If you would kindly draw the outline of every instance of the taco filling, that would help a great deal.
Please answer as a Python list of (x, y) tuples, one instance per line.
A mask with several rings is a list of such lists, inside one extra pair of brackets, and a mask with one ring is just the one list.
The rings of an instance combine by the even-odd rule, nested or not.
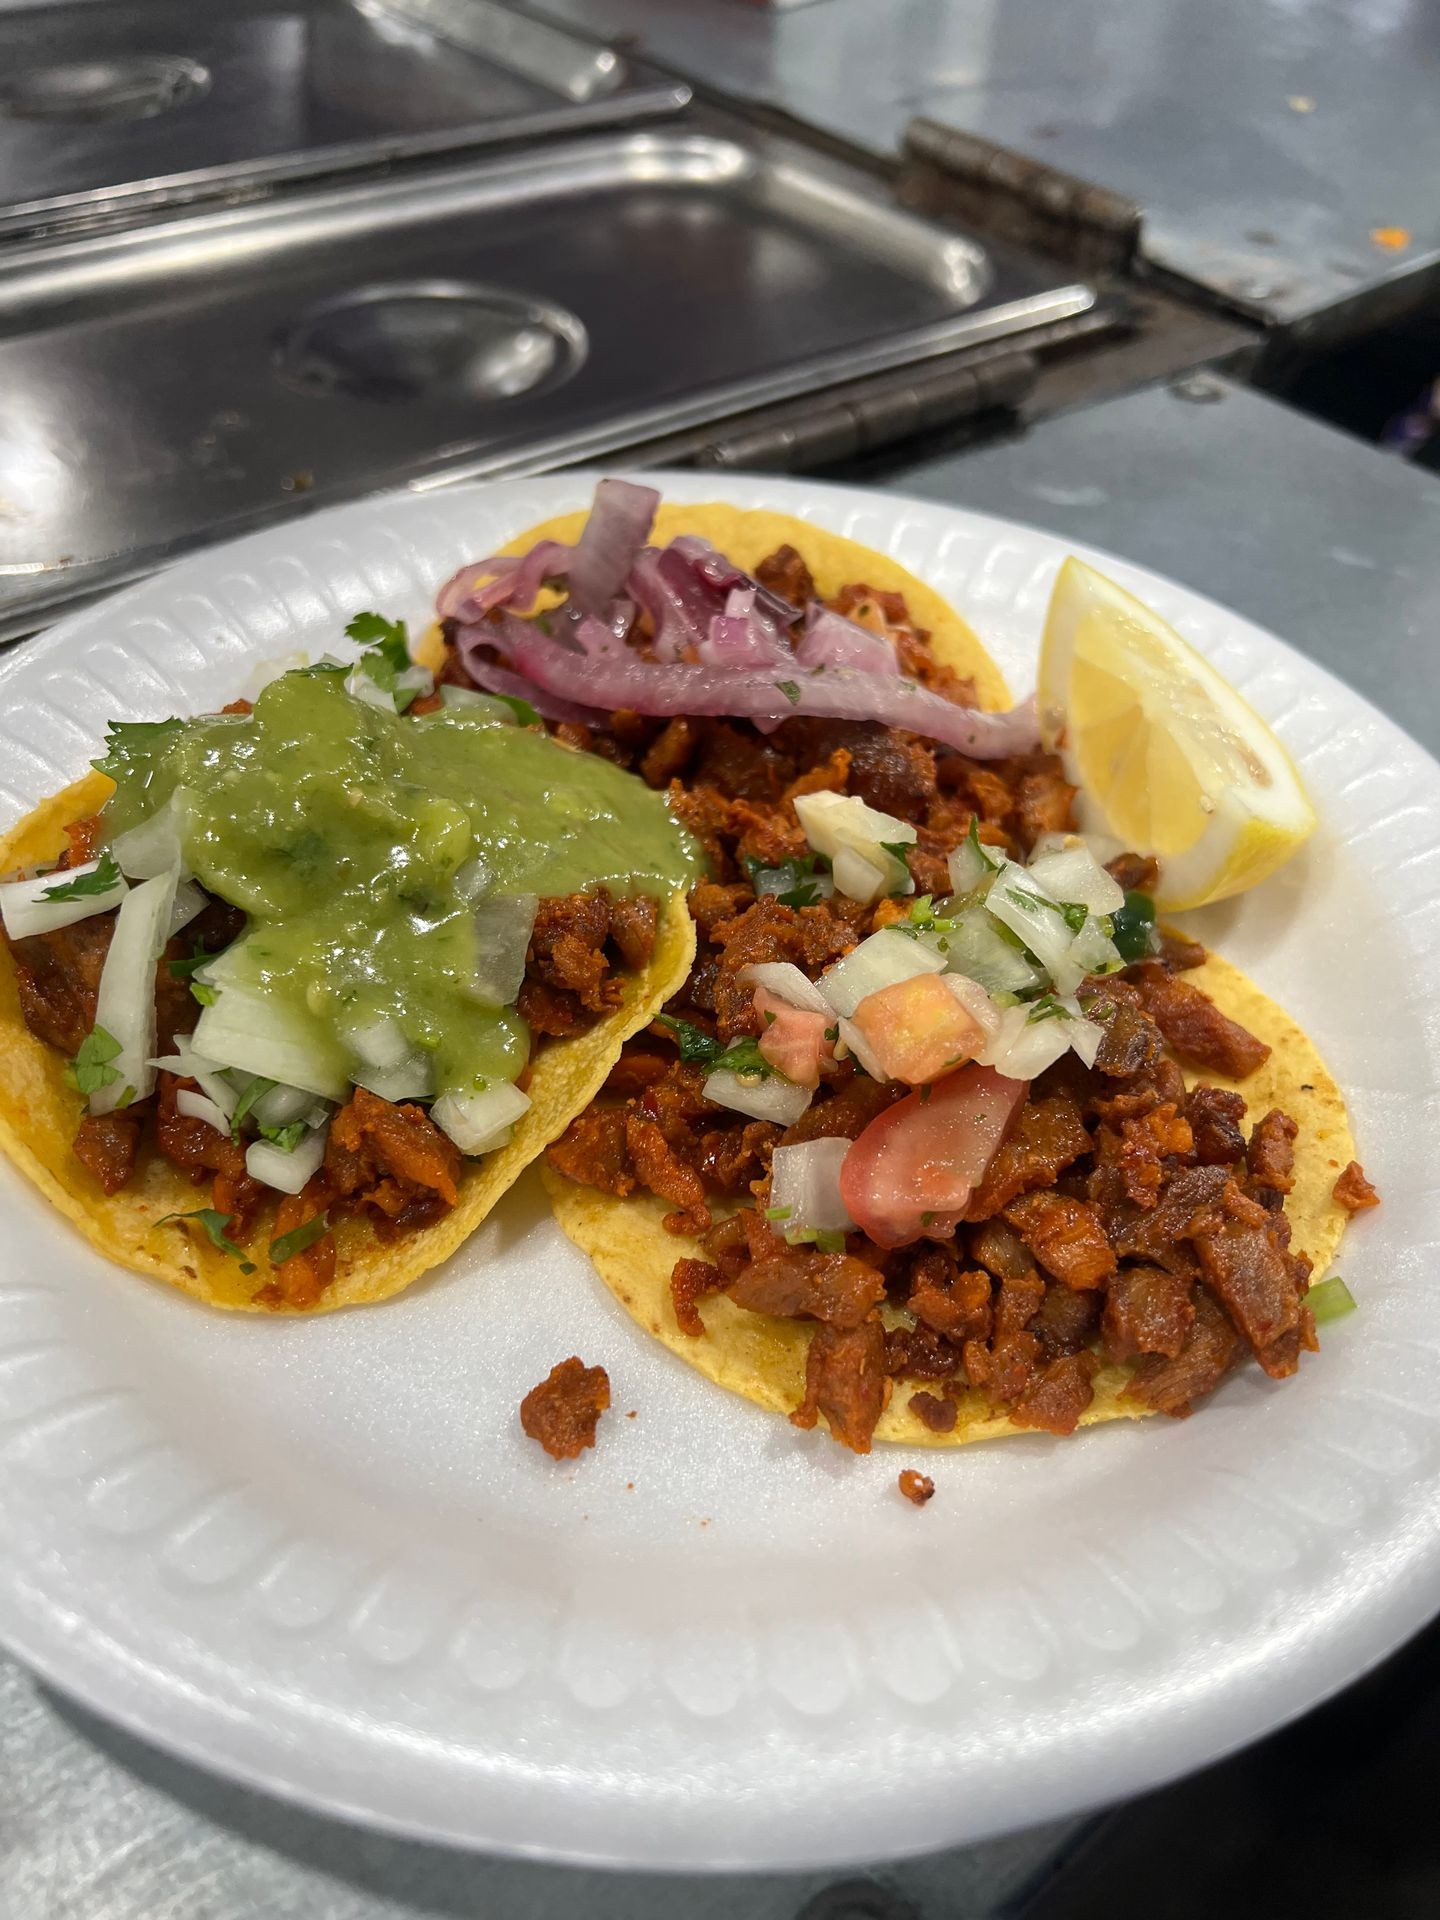
[[(12, 1150), (105, 1248), (224, 1304), (299, 1311), (387, 1294), (442, 1256), (601, 1083), (622, 1042), (684, 975), (692, 945), (677, 899), (697, 870), (695, 847), (659, 798), (623, 770), (549, 740), (523, 703), (445, 687), (409, 658), (403, 629), (367, 614), (349, 630), (368, 647), (357, 660), (288, 671), (218, 715), (112, 726), (96, 774), (30, 823), (67, 839), (57, 860), (35, 859), (24, 827), (10, 842), (26, 866), (0, 889), (14, 1003), (32, 1044), (12, 1050), (1, 1103)], [(68, 1114), (72, 1130), (61, 1151), (45, 1134)]]
[(942, 1444), (1030, 1429), (1063, 1435), (1095, 1419), (1192, 1409), (1247, 1354), (1282, 1379), (1317, 1342), (1309, 1281), (1329, 1260), (1360, 1186), (1339, 1092), (1305, 1035), (1235, 970), (1155, 922), (1156, 861), (1082, 838), (1062, 758), (1041, 748), (1032, 710), (981, 711), (976, 686), (998, 705), (1004, 686), (972, 636), (929, 590), (851, 542), (775, 515), (672, 508), (660, 545), (653, 493), (606, 481), (588, 522), (574, 517), (458, 574), (440, 596), (446, 683), (531, 696), (560, 739), (641, 776), (703, 846), (708, 872), (688, 894), (698, 959), (661, 1018), (625, 1044), (604, 1092), (547, 1151), (547, 1182), (560, 1221), (636, 1319), (713, 1379), (863, 1452), (875, 1438)]

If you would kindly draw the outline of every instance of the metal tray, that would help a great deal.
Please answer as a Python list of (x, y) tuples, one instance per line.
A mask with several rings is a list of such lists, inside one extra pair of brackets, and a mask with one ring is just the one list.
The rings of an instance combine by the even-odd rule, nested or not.
[(145, 209), (263, 188), (273, 182), (416, 155), (670, 114), (687, 104), (689, 87), (607, 47), (489, 0), (126, 0), (71, 0), (65, 4), (0, 12), (0, 234), (120, 222)]
[(899, 210), (872, 177), (710, 109), (678, 128), (595, 136), (469, 166), (154, 223), (119, 234), (11, 250), (0, 258), (0, 388), (9, 420), (0, 444), (0, 634), (23, 631), (63, 603), (147, 570), (181, 551), (296, 510), (384, 487), (557, 467), (869, 373), (1047, 324), (1090, 308), (1092, 291)]

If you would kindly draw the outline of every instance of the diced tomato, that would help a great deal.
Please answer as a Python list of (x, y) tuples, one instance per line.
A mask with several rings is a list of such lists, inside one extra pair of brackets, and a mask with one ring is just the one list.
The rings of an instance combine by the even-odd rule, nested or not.
[(1024, 1097), (1027, 1083), (1002, 1077), (991, 1068), (971, 1065), (901, 1100), (870, 1123), (848, 1150), (840, 1172), (840, 1192), (855, 1224), (882, 1248), (905, 1246), (922, 1237), (947, 1238), (960, 1222), (975, 1185), (983, 1178)]
[(851, 1019), (862, 1043), (860, 1058), (872, 1057), (882, 1078), (901, 1080), (917, 1087), (937, 1080), (973, 1058), (983, 1047), (988, 1036), (978, 1020), (964, 1007), (940, 974), (927, 973), (875, 990), (859, 1003)]
[(762, 987), (756, 987), (754, 997), (755, 1005), (765, 1024), (758, 1043), (760, 1052), (770, 1065), (797, 1085), (813, 1089), (819, 1086), (821, 1060), (833, 1055), (833, 1044), (825, 1036), (833, 1023), (822, 1013), (796, 1008)]

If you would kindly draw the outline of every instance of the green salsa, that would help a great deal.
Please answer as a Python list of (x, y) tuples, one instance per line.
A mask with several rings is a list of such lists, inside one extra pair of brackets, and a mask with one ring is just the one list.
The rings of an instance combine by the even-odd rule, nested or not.
[(700, 870), (697, 848), (657, 794), (598, 756), (570, 751), (536, 730), (518, 727), (498, 704), (447, 707), (415, 719), (352, 697), (339, 670), (318, 668), (285, 674), (262, 690), (252, 712), (113, 729), (105, 770), (118, 784), (105, 815), (112, 837), (149, 818), (173, 799), (184, 863), (205, 889), (249, 915), (247, 930), (211, 972), (221, 994), (258, 995), (334, 1076), (348, 1078), (357, 1058), (348, 1035), (393, 1023), (409, 1048), (430, 1057), (435, 1093), (464, 1091), (518, 1075), (529, 1056), (529, 1033), (517, 1012), (484, 999), (475, 907), (518, 895), (557, 896), (604, 885), (614, 893), (666, 895), (689, 886)]

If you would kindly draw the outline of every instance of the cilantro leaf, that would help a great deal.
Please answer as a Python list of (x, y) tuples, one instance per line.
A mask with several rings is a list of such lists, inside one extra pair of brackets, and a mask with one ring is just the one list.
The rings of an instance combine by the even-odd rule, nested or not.
[(258, 1076), (252, 1079), (239, 1098), (231, 1121), (231, 1136), (234, 1141), (240, 1142), (242, 1125), (259, 1099), (274, 1088), (276, 1081)]
[(824, 881), (828, 875), (830, 863), (824, 855), (810, 854), (788, 857), (778, 865), (770, 866), (753, 856), (745, 858), (744, 865), (757, 897), (773, 894), (781, 904), (794, 907), (814, 905), (825, 895)]
[(121, 1043), (102, 1027), (96, 1026), (83, 1040), (68, 1072), (69, 1081), (79, 1092), (89, 1095), (120, 1080), (120, 1071), (111, 1064), (121, 1053)]
[(258, 1124), (258, 1132), (264, 1140), (276, 1146), (281, 1152), (292, 1153), (309, 1129), (303, 1120), (298, 1120), (281, 1127), (268, 1127), (262, 1124)]
[(1072, 932), (1077, 933), (1082, 929), (1088, 916), (1088, 908), (1082, 903), (1065, 903), (1059, 908), (1067, 926)]
[(284, 1235), (280, 1236), (271, 1242), (268, 1251), (268, 1256), (272, 1266), (278, 1266), (306, 1249), (324, 1236), (328, 1229), (328, 1212), (322, 1211)]
[(1035, 1024), (1051, 1018), (1071, 1019), (1075, 1016), (1064, 1006), (1051, 994), (1043, 994), (1030, 1005), (1027, 1014), (1027, 1024)]
[(682, 1062), (703, 1065), (708, 1071), (725, 1070), (741, 1075), (775, 1075), (775, 1070), (759, 1051), (758, 1042), (752, 1038), (742, 1039), (727, 1047), (693, 1023), (661, 1013), (657, 1021), (671, 1030), (676, 1039)]
[(535, 707), (523, 698), (514, 695), (498, 694), (491, 696), (511, 709), (515, 715), (518, 724), (525, 727), (539, 726), (542, 718)]
[(186, 1225), (192, 1221), (197, 1221), (214, 1246), (220, 1251), (239, 1260), (242, 1275), (255, 1273), (255, 1266), (244, 1257), (243, 1250), (228, 1237), (226, 1230), (232, 1217), (213, 1209), (202, 1208), (189, 1212), (179, 1212), (166, 1215), (155, 1223), (157, 1227), (172, 1223)]
[(375, 612), (360, 612), (351, 619), (345, 629), (346, 635), (377, 655), (396, 673), (403, 671), (411, 664), (406, 624), (402, 621), (392, 621)]
[(171, 977), (177, 980), (188, 979), (200, 968), (218, 956), (197, 945), (190, 956), (172, 960), (167, 963), (167, 969)]
[(216, 989), (206, 983), (198, 981), (192, 981), (190, 985), (190, 991), (194, 999), (202, 1006), (210, 1006), (214, 1005), (218, 997)]
[(798, 705), (801, 695), (798, 683), (791, 681), (775, 682), (777, 690), (781, 692), (792, 705)]
[(107, 728), (104, 757), (91, 763), (97, 770), (108, 775), (123, 789), (131, 780), (142, 786), (153, 770), (156, 758), (184, 725), (178, 717), (163, 720), (127, 723), (112, 721)]
[(43, 890), (40, 897), (48, 901), (64, 901), (97, 896), (110, 891), (119, 885), (121, 880), (120, 870), (111, 852), (107, 849), (100, 854), (96, 868), (92, 871)]

